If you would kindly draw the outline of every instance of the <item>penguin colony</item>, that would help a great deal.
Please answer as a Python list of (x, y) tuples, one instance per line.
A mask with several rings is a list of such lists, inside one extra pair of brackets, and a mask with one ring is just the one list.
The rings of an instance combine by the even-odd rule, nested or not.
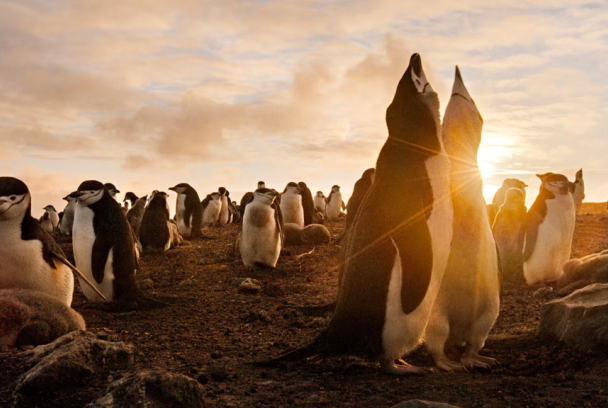
[[(414, 53), (386, 113), (388, 136), (374, 167), (364, 171), (345, 206), (339, 185), (334, 185), (327, 196), (320, 190), (313, 196), (305, 182), (289, 182), (281, 193), (259, 181), (255, 190), (244, 194), (238, 206), (224, 186), (200, 199), (197, 191), (185, 182), (168, 188), (176, 194), (176, 215), (171, 219), (167, 193), (156, 190), (142, 197), (126, 192), (122, 205), (115, 200), (119, 190), (112, 184), (88, 179), (63, 199), (68, 202), (61, 216), (50, 204), (39, 221), (31, 217), (31, 198), (27, 185), (14, 177), (0, 177), (0, 259), (5, 267), (0, 271), (0, 305), (9, 312), (0, 317), (0, 347), (46, 343), (68, 331), (87, 328), (83, 318), (71, 308), (75, 273), (85, 296), (90, 302), (118, 305), (131, 311), (149, 301), (136, 284), (140, 253), (170, 250), (186, 240), (201, 239), (203, 227), (213, 228), (232, 223), (239, 223), (236, 247), (245, 266), (252, 268), (275, 268), (286, 245), (308, 243), (323, 244), (332, 239), (328, 229), (319, 224), (344, 218), (347, 229), (342, 244), (343, 261), (334, 313), (328, 327), (310, 345), (261, 364), (300, 360), (313, 356), (354, 355), (380, 362), (381, 371), (394, 375), (425, 374), (427, 370), (409, 365), (402, 358), (424, 341), (438, 368), (451, 372), (491, 367), (497, 361), (479, 354), (498, 315), (501, 278), (535, 285), (559, 280), (570, 254), (575, 218), (585, 194), (581, 168), (572, 184), (564, 175), (551, 173), (538, 175), (542, 182), (539, 195), (528, 212), (525, 206), (525, 182), (507, 178), (489, 206), (485, 206), (477, 157), (484, 122), (457, 69), (442, 126), (437, 95), (425, 76), (420, 55)], [(72, 237), (75, 262), (72, 266), (52, 237), (55, 233)], [(446, 357), (445, 349), (454, 345), (463, 349), (457, 359)]]

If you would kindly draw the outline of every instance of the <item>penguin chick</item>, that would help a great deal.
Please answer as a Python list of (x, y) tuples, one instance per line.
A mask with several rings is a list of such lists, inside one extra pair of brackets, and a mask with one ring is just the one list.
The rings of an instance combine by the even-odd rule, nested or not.
[(75, 330), (86, 330), (85, 321), (79, 313), (67, 306), (56, 298), (45, 293), (38, 291), (19, 288), (0, 289), (0, 330), (0, 349), (8, 347), (30, 345), (36, 346), (49, 343), (61, 336)]
[(340, 190), (340, 186), (334, 185), (327, 199), (326, 215), (328, 220), (335, 220), (339, 218), (342, 213), (342, 210), (347, 209), (343, 201), (342, 196)]
[(493, 230), (497, 246), (500, 254), (502, 276), (505, 282), (521, 283), (524, 281), (523, 276), (523, 260), (522, 256), (523, 248), (523, 239), (522, 226), (527, 209), (525, 205), (523, 192), (518, 188), (512, 188), (506, 191), (504, 203), (501, 205), (494, 222)]
[(167, 201), (168, 194), (164, 192), (156, 192), (144, 212), (139, 230), (139, 242), (143, 251), (161, 251), (168, 250), (172, 244), (172, 238), (169, 213), (169, 209)]
[(280, 206), (283, 219), (285, 223), (294, 223), (304, 228), (304, 212), (302, 204), (302, 195), (299, 186), (294, 182), (288, 183), (280, 197)]

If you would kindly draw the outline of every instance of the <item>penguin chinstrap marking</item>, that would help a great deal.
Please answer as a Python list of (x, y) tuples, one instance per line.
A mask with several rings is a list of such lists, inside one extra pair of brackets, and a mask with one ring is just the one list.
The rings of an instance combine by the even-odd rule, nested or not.
[(274, 190), (262, 188), (256, 190), (247, 204), (245, 209), (241, 227), (239, 246), (240, 253), (244, 264), (249, 267), (262, 266), (275, 268), (284, 242), (283, 229), (283, 223), (280, 206), (276, 201), (278, 193)]
[(185, 238), (189, 239), (193, 239), (201, 236), (202, 211), (202, 207), (199, 196), (195, 189), (186, 183), (181, 183), (168, 189), (177, 192), (176, 213), (176, 221), (179, 233)]
[(69, 307), (72, 301), (74, 285), (74, 277), (63, 252), (50, 235), (43, 231), (38, 221), (31, 216), (31, 196), (28, 188), (22, 181), (12, 177), (0, 177), (0, 262), (2, 266), (0, 270), (0, 289), (11, 288), (20, 288), (41, 291), (60, 300), (64, 304)]
[[(77, 190), (69, 195), (77, 199), (72, 237), (74, 256), (77, 266), (89, 280), (94, 282), (96, 286), (106, 298), (105, 302), (116, 302), (129, 307), (136, 305), (139, 295), (135, 279), (136, 271), (139, 267), (133, 232), (119, 203), (114, 200), (100, 181), (89, 180), (81, 183)], [(81, 282), (81, 287), (85, 296), (90, 300), (96, 302), (104, 302), (102, 298), (89, 287)]]
[[(453, 208), (453, 234), (447, 266), (425, 333), (425, 344), (440, 369), (448, 371), (464, 371), (475, 368), (489, 369), (497, 360), (478, 355), (498, 315), (500, 302), (499, 261), (496, 245), (488, 218), (483, 192), (482, 178), (477, 163), (477, 154), (482, 136), (483, 120), (463, 81), (457, 66), (451, 97), (444, 116), (442, 135), (445, 150), (450, 158), (450, 185)], [(459, 362), (449, 359), (444, 352), (446, 345), (465, 348)]]
[(280, 196), (279, 198), (282, 216), (285, 223), (293, 223), (299, 225), (300, 227), (304, 227), (304, 211), (302, 203), (302, 197), (299, 186), (294, 182), (289, 182)]
[(302, 196), (302, 204), (304, 216), (304, 224), (305, 226), (309, 225), (313, 223), (313, 218), (315, 210), (314, 206), (314, 202), (311, 191), (307, 186), (305, 182), (302, 181), (298, 183), (299, 190)]
[(369, 190), (374, 180), (375, 171), (374, 167), (369, 169), (365, 170), (360, 179), (355, 183), (352, 194), (348, 201), (346, 208), (346, 221), (345, 228), (347, 229), (351, 226), (353, 222), (359, 207), (365, 196)]
[(575, 180), (573, 184), (572, 193), (576, 213), (578, 214), (580, 210), (582, 202), (585, 197), (584, 188), (583, 172), (582, 168), (575, 174)]
[(385, 372), (398, 375), (423, 374), (426, 370), (408, 365), (395, 366), (395, 361), (420, 344), (447, 262), (452, 234), (452, 209), (449, 192), (449, 160), (445, 154), (441, 138), (438, 97), (426, 79), (422, 68), (420, 55), (414, 54), (406, 71), (399, 83), (395, 96), (386, 113), (389, 136), (378, 156), (375, 179), (368, 195), (363, 201), (346, 242), (345, 259), (336, 307), (328, 327), (311, 345), (278, 358), (285, 361), (305, 358), (310, 356), (353, 355), (380, 361), (381, 369)]
[(572, 198), (571, 190), (573, 185), (564, 175), (551, 173), (538, 176), (542, 182), (539, 194), (527, 213), (524, 219), (523, 227), (524, 235), (523, 268), (524, 276), (528, 285), (539, 284), (556, 280), (562, 275), (564, 263), (570, 259), (571, 248), (576, 218), (574, 202)]
[(339, 186), (334, 184), (330, 193), (327, 198), (326, 214), (328, 220), (334, 220), (339, 218), (342, 212), (346, 207), (343, 201)]
[(167, 250), (171, 247), (172, 239), (169, 210), (167, 199), (168, 195), (164, 192), (157, 192), (145, 209), (140, 225), (138, 237), (141, 248), (145, 251), (162, 251)]

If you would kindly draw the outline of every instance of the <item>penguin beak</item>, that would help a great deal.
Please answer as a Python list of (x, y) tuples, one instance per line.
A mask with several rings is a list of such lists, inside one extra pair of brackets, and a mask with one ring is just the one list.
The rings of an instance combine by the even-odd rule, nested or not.
[(167, 189), (170, 189), (168, 190), (175, 191), (175, 187), (171, 187)]
[(78, 198), (85, 194), (84, 192), (75, 191), (68, 195), (70, 197), (74, 198)]

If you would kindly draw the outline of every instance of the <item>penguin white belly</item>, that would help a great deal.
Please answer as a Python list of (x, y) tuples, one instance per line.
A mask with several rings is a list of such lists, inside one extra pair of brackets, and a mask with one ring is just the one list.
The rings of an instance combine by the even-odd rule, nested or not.
[(528, 285), (557, 279), (563, 274), (563, 265), (570, 257), (575, 221), (575, 209), (572, 196), (568, 194), (546, 201), (547, 211), (544, 221), (538, 228), (536, 242), (532, 254), (523, 266), (524, 276)]
[(54, 211), (50, 213), (50, 219), (53, 227), (56, 229), (59, 223), (59, 216), (57, 212)]
[(203, 224), (213, 224), (217, 222), (220, 217), (221, 212), (222, 208), (222, 203), (218, 200), (211, 200), (208, 204), (204, 211), (203, 216)]
[(26, 241), (21, 240), (20, 228), (10, 232), (4, 230), (0, 235), (0, 261), (3, 265), (0, 269), (0, 289), (9, 288), (21, 288), (41, 291), (57, 298), (69, 307), (72, 301), (74, 284), (72, 271), (66, 266), (59, 262), (54, 262), (58, 269), (53, 269), (42, 257), (43, 246), (41, 241), (35, 239)]
[(41, 221), (40, 225), (43, 230), (44, 231), (49, 234), (52, 234), (54, 231), (53, 225), (51, 219), (49, 218)]
[(190, 236), (191, 226), (186, 226), (185, 219), (185, 213), (186, 209), (185, 204), (186, 194), (178, 194), (176, 208), (176, 223), (180, 234), (186, 236)]
[[(113, 286), (114, 276), (112, 267), (113, 251), (111, 249), (105, 266), (103, 279), (100, 284), (94, 279), (92, 271), (92, 251), (96, 236), (94, 232), (93, 223), (94, 212), (86, 206), (78, 205), (75, 214), (73, 229), (73, 249), (76, 266), (103, 294), (108, 302), (113, 301)], [(84, 283), (79, 277), (80, 286), (83, 293), (89, 300), (99, 302), (104, 302), (104, 300), (90, 288), (88, 284)]]
[(445, 155), (437, 155), (426, 160), (425, 164), (431, 185), (434, 199), (433, 208), (427, 222), (432, 242), (432, 252), (433, 262), (431, 279), (425, 296), (421, 303), (414, 311), (407, 315), (402, 312), (401, 295), (402, 269), (398, 248), (393, 241), (397, 253), (395, 259), (389, 283), (384, 327), (382, 337), (385, 356), (392, 358), (398, 358), (419, 344), (427, 324), (431, 309), (438, 293), (448, 260), (452, 231), (453, 213), (449, 189), (449, 162)]
[(219, 220), (221, 224), (227, 224), (229, 221), (230, 212), (229, 211), (227, 198), (224, 195), (221, 199), (221, 207), (220, 211)]
[(280, 206), (283, 219), (284, 223), (293, 223), (298, 225), (303, 228), (304, 226), (304, 217), (302, 204), (301, 200), (301, 196), (298, 194), (285, 194), (281, 196), (281, 201)]
[(332, 193), (331, 201), (327, 205), (326, 210), (327, 218), (330, 220), (336, 219), (340, 216), (341, 210), (342, 200), (341, 193)]
[(253, 267), (256, 262), (275, 267), (280, 255), (281, 247), (281, 242), (280, 235), (275, 222), (274, 215), (274, 211), (271, 207), (253, 202), (247, 205), (244, 216), (240, 244), (240, 250), (243, 262), (246, 266)]
[(59, 233), (66, 235), (70, 235), (72, 230), (74, 215), (74, 209), (73, 204), (69, 203), (64, 210), (64, 214), (58, 226)]
[(327, 204), (324, 198), (320, 197), (315, 197), (314, 200), (314, 206), (319, 208), (324, 215), (325, 215), (326, 210), (326, 206)]

